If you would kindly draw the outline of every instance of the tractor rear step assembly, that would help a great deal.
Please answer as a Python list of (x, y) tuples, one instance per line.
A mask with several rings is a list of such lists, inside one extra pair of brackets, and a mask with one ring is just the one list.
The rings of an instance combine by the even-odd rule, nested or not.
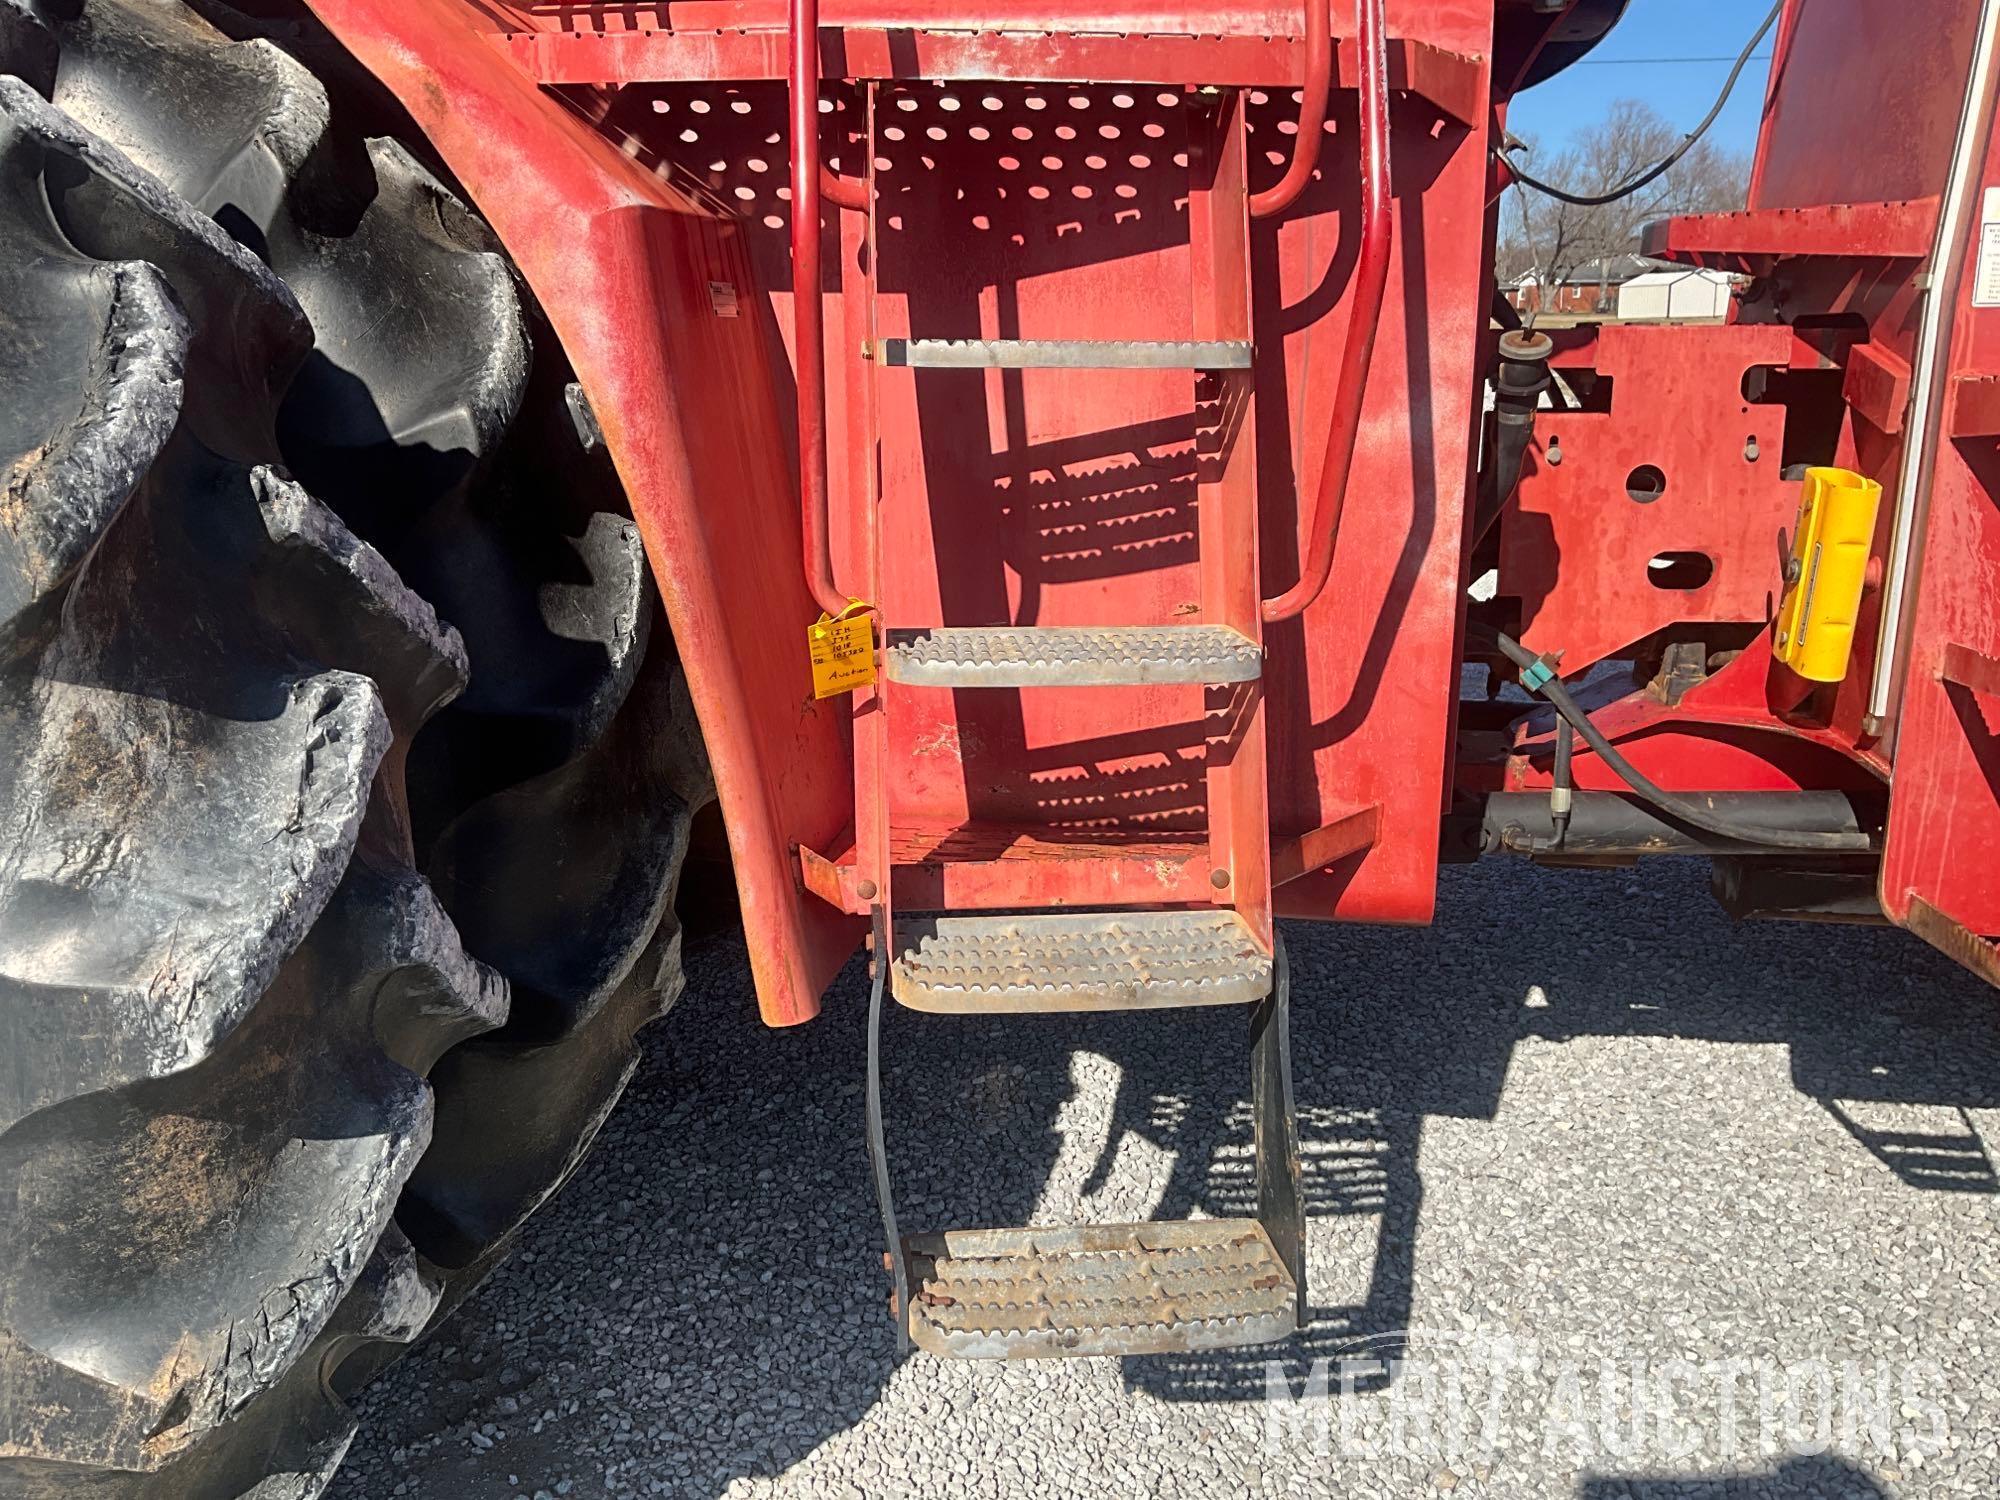
[[(856, 575), (878, 600), (879, 679), (864, 681), (854, 700), (854, 850), (847, 860), (817, 859), (816, 891), (871, 919), (867, 1130), (902, 1349), (978, 1359), (1194, 1352), (1283, 1340), (1304, 1322), (1305, 1284), (1296, 1120), (1290, 1083), (1287, 964), (1273, 924), (1263, 627), (1299, 614), (1325, 587), (1389, 265), (1388, 79), (1382, 0), (1356, 0), (1363, 211), (1341, 386), (1314, 501), (1310, 555), (1296, 584), (1266, 599), (1258, 566), (1251, 222), (1286, 211), (1313, 175), (1333, 76), (1329, 0), (1310, 0), (1296, 150), (1285, 176), (1268, 190), (1249, 189), (1250, 132), (1242, 89), (1189, 86), (1185, 206), (1190, 283), (1184, 338), (930, 338), (877, 336), (904, 311), (877, 293), (873, 172), (857, 181), (830, 174), (820, 163), (817, 0), (791, 0), (792, 277), (805, 578), (830, 623), (878, 609), (840, 588), (833, 577), (820, 203), (862, 215), (848, 328), (863, 330), (859, 387), (843, 404), (850, 453), (880, 454), (885, 438), (877, 414), (929, 389), (911, 382), (1003, 371), (1040, 389), (1187, 372), (1196, 410), (1195, 550), (1186, 618), (1094, 625), (911, 620), (917, 597), (885, 562), (884, 539), (928, 532), (881, 518), (884, 503), (907, 504), (911, 486), (879, 491), (850, 472), (841, 533), (859, 539)], [(899, 1231), (884, 1124), (882, 1026), (885, 997), (907, 1009), (944, 1015), (1132, 1014), (1154, 1026), (1191, 1007), (1242, 1006), (1248, 1013), (1256, 1217), (1081, 1226)], [(1073, 817), (1058, 795), (1037, 811), (1007, 803), (990, 827), (966, 787), (966, 823), (940, 840), (915, 837), (934, 807), (919, 803), (924, 769), (891, 749), (927, 721), (955, 743), (960, 715), (1027, 713), (1030, 693), (1129, 691), (1152, 707), (1134, 716), (1127, 739), (1167, 755), (1169, 746), (1198, 743), (1205, 827), (1175, 831), (1140, 816)], [(867, 85), (852, 159), (878, 163), (876, 113), (900, 104), (911, 80)], [(897, 855), (921, 843), (936, 873), (927, 885)]]
[[(878, 915), (868, 1029), (867, 1113), (870, 1155), (888, 1243), (900, 1350), (914, 1345), (938, 1357), (992, 1359), (1197, 1352), (1282, 1340), (1304, 1325), (1305, 1297), (1299, 1152), (1291, 1082), (1287, 974), (1282, 944), (1268, 957), (1240, 930), (1214, 920), (1234, 914), (1141, 913), (922, 920), (887, 929)], [(913, 1009), (1007, 1015), (1234, 1004), (1248, 1005), (1257, 1218), (964, 1230), (902, 1235), (897, 1226), (882, 1117), (881, 1026), (886, 976), (897, 1001)]]

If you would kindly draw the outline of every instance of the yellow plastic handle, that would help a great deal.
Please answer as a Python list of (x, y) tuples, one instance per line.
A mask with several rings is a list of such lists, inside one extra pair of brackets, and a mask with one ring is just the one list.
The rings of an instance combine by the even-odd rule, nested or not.
[(1853, 472), (1829, 466), (1807, 469), (1786, 577), (1787, 588), (1776, 622), (1775, 655), (1794, 672), (1810, 681), (1837, 682), (1847, 675), (1882, 491), (1881, 484)]

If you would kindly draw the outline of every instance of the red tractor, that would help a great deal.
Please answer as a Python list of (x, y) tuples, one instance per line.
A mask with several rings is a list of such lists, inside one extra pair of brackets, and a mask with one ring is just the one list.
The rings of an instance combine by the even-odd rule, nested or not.
[[(899, 1339), (941, 1357), (1202, 1350), (1288, 1337), (1305, 1302), (1280, 919), (1425, 923), (1440, 862), (1508, 852), (1563, 865), (1698, 855), (1734, 913), (1895, 922), (2000, 983), (2000, 153), (1993, 130), (1999, 0), (1792, 0), (1779, 7), (1748, 208), (1652, 225), (1648, 255), (1742, 278), (1725, 322), (1522, 328), (1493, 284), (1509, 99), (1594, 47), (1625, 0), (1336, 0), (1155, 9), (816, 0), (0, 0), (0, 1249), (0, 1494), (315, 1495), (353, 1434), (342, 1395), (451, 1310), (578, 1163), (680, 985), (675, 890), (690, 843), (728, 853), (764, 1020), (801, 1025), (858, 946), (873, 961), (867, 1118)], [(1174, 1223), (901, 1232), (878, 1081), (883, 1003), (961, 1016), (1242, 1006), (1258, 1148), (1253, 1217)]]

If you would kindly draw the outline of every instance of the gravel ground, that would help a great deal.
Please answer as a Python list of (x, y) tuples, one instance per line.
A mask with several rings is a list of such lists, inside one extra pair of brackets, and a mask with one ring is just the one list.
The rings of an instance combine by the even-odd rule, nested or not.
[[(1433, 930), (1292, 927), (1295, 1059), (1309, 1209), (1313, 1325), (1289, 1346), (1199, 1357), (984, 1365), (895, 1356), (862, 1133), (864, 975), (850, 967), (817, 1024), (780, 1034), (758, 1028), (741, 946), (718, 940), (689, 955), (690, 984), (589, 1164), (456, 1322), (367, 1391), (339, 1499), (622, 1495), (975, 1496), (1304, 1494), (1665, 1500), (2000, 1495), (2000, 1197), (1982, 1136), (2000, 1126), (2000, 1025), (1992, 994), (1903, 933), (1730, 922), (1709, 901), (1699, 865), (1563, 874), (1495, 862), (1446, 872)], [(1248, 1192), (1247, 1056), (1240, 1013), (971, 1022), (892, 1012), (887, 1027), (889, 1133), (905, 1227), (1235, 1214)]]

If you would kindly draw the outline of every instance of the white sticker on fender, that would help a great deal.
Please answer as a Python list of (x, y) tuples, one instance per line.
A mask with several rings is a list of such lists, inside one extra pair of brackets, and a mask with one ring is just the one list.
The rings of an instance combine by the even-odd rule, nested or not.
[(1978, 256), (1972, 300), (1974, 307), (2000, 307), (2000, 188), (1987, 188), (1984, 194)]

